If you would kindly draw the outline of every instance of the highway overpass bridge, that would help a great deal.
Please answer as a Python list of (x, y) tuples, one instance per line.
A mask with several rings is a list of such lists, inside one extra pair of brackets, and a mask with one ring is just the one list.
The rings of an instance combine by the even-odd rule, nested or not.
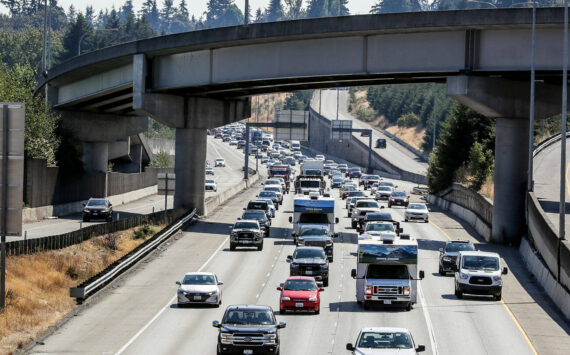
[[(524, 207), (527, 165), (531, 9), (494, 9), (371, 15), (289, 21), (220, 28), (169, 35), (123, 44), (76, 57), (52, 69), (42, 84), (48, 99), (85, 143), (84, 163), (90, 171), (106, 170), (109, 144), (124, 136), (145, 130), (148, 115), (176, 129), (176, 167), (177, 177), (175, 206), (204, 208), (204, 165), (206, 150), (206, 129), (241, 120), (250, 116), (250, 95), (306, 89), (359, 85), (429, 82), (447, 82), (448, 94), (484, 114), (497, 119), (495, 197), (493, 239), (498, 242), (517, 242), (524, 230)], [(538, 84), (536, 109), (537, 119), (560, 113), (563, 23), (563, 8), (539, 8), (537, 12), (537, 37), (536, 63)]]

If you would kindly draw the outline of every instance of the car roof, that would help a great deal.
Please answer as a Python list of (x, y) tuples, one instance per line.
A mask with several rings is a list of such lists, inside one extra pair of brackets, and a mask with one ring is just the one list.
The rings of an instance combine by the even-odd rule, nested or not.
[(378, 203), (377, 201), (373, 199), (367, 198), (368, 199), (363, 199), (356, 201), (359, 202), (373, 202)]
[(189, 272), (185, 274), (185, 276), (192, 275), (208, 275), (215, 276), (215, 274), (211, 272)]
[(319, 250), (323, 250), (323, 248), (322, 247), (306, 246), (299, 246), (295, 249), (306, 249)]
[(496, 257), (500, 258), (499, 254), (497, 253), (491, 252), (473, 251), (460, 251), (459, 254), (461, 254), (463, 256), (485, 256)]
[(401, 332), (410, 333), (408, 329), (404, 328), (392, 327), (369, 327), (365, 328), (362, 328), (360, 333), (365, 332), (387, 332), (385, 333), (392, 332)]
[(256, 220), (244, 219), (242, 219), (237, 221), (234, 223), (245, 222), (258, 223), (258, 221)]
[(391, 221), (392, 217), (391, 213), (387, 212), (373, 212), (375, 213), (370, 213), (366, 214), (365, 219), (380, 218), (390, 218)]
[(260, 310), (268, 310), (273, 311), (271, 307), (270, 306), (260, 305), (251, 305), (243, 304), (241, 305), (232, 305), (228, 306), (226, 310), (237, 310), (241, 309)]

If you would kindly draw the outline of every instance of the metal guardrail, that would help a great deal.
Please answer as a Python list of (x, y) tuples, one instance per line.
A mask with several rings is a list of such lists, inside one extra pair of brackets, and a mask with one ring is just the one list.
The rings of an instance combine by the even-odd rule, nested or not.
[[(561, 140), (561, 134), (557, 134), (539, 143), (533, 152), (533, 158), (543, 150), (556, 142)], [(566, 137), (570, 137), (570, 132), (568, 132)]]
[(76, 298), (77, 302), (80, 303), (87, 298), (117, 277), (153, 250), (159, 245), (179, 230), (184, 225), (193, 219), (196, 213), (196, 208), (171, 225), (166, 227), (161, 231), (138, 247), (110, 265), (104, 270), (84, 282), (77, 287), (70, 288), (70, 297)]

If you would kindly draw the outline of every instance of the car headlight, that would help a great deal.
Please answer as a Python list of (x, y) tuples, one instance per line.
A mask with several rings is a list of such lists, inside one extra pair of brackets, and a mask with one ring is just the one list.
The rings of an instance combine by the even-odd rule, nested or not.
[(282, 296), (281, 299), (281, 301), (290, 301), (291, 300), (290, 297)]
[(354, 211), (354, 214), (359, 215), (360, 214), (360, 210), (358, 209), (354, 209), (353, 213)]
[(460, 274), (460, 278), (463, 279), (468, 279), (469, 277), (469, 275), (465, 273), (461, 272)]
[(410, 287), (406, 286), (404, 286), (403, 289), (403, 295), (410, 295)]
[(299, 266), (299, 265), (295, 263), (292, 263), (290, 264), (291, 268), (298, 268)]
[(86, 210), (82, 210), (84, 211), (82, 212), (89, 213), (89, 210), (85, 209)]
[(230, 339), (232, 338), (231, 334), (223, 333), (220, 334), (220, 339), (222, 344), (231, 344), (232, 340)]
[(395, 202), (396, 200), (395, 199), (391, 199), (391, 202)]
[(493, 280), (496, 281), (501, 281), (502, 279), (501, 275), (495, 275), (497, 276), (493, 276)]
[(327, 264), (322, 264), (321, 267), (321, 269), (328, 269), (329, 267), (329, 265)]
[(217, 291), (213, 291), (208, 293), (210, 296), (217, 295)]
[(186, 295), (185, 294), (187, 293), (181, 289), (179, 289), (176, 291), (180, 294)]
[(318, 300), (316, 296), (312, 297), (311, 297), (307, 300), (310, 302), (316, 302)]
[(447, 262), (451, 261), (451, 258), (446, 256), (444, 256), (443, 259), (443, 261), (447, 261)]
[(266, 337), (267, 341), (265, 342), (268, 344), (275, 344), (277, 337), (277, 335), (275, 334), (267, 334)]

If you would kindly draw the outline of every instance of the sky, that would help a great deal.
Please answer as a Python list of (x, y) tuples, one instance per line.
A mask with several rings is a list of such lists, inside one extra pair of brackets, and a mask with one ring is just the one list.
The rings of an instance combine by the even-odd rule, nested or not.
[[(113, 5), (117, 10), (124, 4), (124, 0), (99, 0), (95, 1), (91, 0), (58, 0), (58, 4), (67, 10), (71, 4), (78, 10), (84, 11), (87, 5), (92, 5), (97, 12), (101, 9), (108, 8), (110, 9)], [(372, 5), (378, 1), (376, 0), (349, 0), (348, 5), (351, 14), (368, 14)], [(206, 5), (209, 0), (186, 0), (190, 14), (198, 18), (206, 11)], [(253, 15), (258, 8), (264, 9), (268, 6), (269, 0), (249, 0)], [(243, 11), (245, 0), (235, 0), (235, 2), (239, 8)], [(136, 9), (139, 10), (143, 0), (133, 0)], [(7, 13), (7, 9), (0, 4), (0, 12)], [(174, 4), (178, 5), (179, 0), (174, 0)], [(162, 5), (163, 0), (158, 0), (158, 3)], [(307, 2), (305, 1), (305, 7)]]

